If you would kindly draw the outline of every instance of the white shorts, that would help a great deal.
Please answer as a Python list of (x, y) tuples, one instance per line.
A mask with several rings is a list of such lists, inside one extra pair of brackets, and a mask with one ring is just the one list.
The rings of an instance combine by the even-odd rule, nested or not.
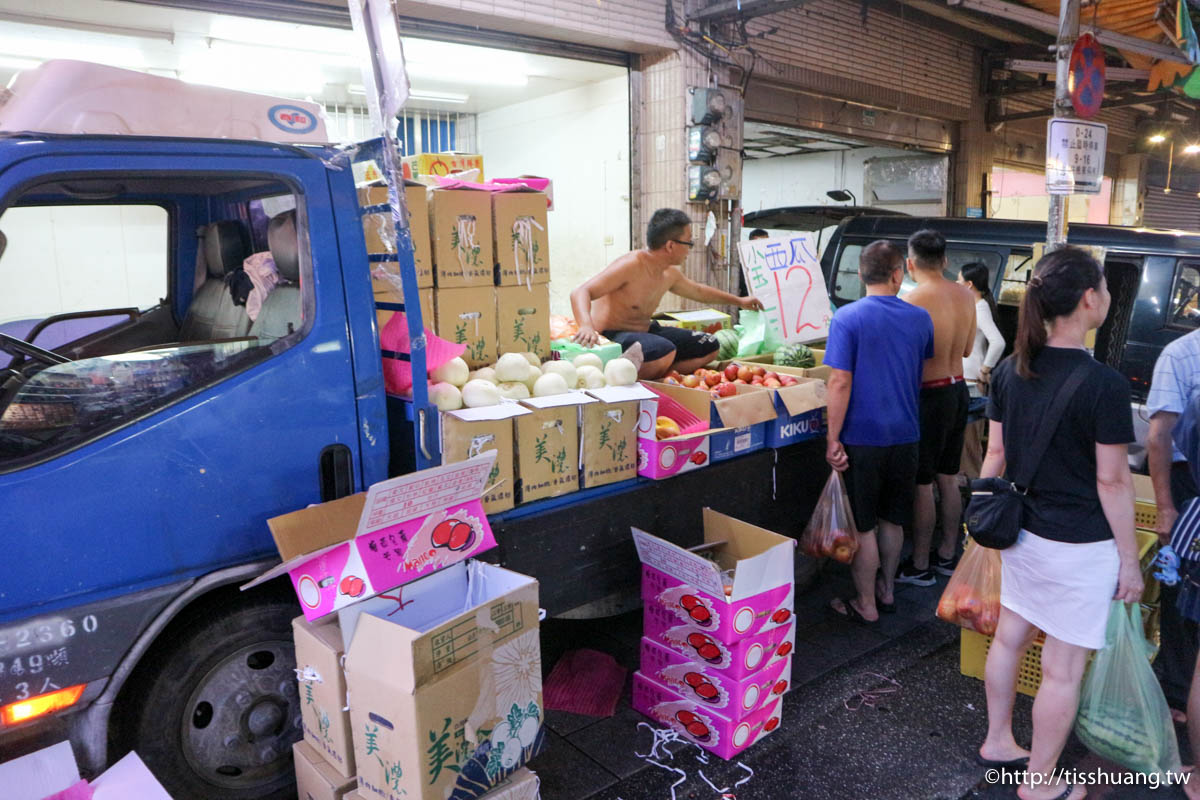
[(1108, 615), (1118, 582), (1119, 555), (1113, 539), (1088, 543), (1067, 543), (1045, 539), (1023, 529), (1016, 543), (1001, 552), (1002, 566), (1001, 604), (1051, 636), (1064, 642), (1091, 649), (1101, 649), (1105, 646)]

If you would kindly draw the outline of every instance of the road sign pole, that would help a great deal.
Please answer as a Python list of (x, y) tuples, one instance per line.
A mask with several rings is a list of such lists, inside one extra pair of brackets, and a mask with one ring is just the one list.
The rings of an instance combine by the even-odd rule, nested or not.
[[(1069, 68), (1072, 49), (1078, 36), (1080, 0), (1061, 0), (1058, 38), (1056, 45), (1056, 78), (1054, 108), (1054, 118), (1068, 118), (1074, 116), (1069, 87)], [(1047, 225), (1047, 253), (1066, 245), (1068, 195), (1052, 194), (1049, 201), (1049, 211)]]

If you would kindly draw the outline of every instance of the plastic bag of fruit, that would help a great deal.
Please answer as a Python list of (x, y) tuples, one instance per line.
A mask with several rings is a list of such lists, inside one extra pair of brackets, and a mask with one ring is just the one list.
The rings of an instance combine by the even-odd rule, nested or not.
[(812, 557), (829, 557), (845, 564), (851, 563), (858, 549), (855, 525), (848, 498), (840, 473), (833, 470), (823, 490), (814, 512), (800, 540), (801, 551)]
[(995, 634), (1000, 612), (1001, 566), (1001, 551), (980, 546), (969, 540), (965, 551), (938, 603), (937, 616), (944, 620), (989, 636)]

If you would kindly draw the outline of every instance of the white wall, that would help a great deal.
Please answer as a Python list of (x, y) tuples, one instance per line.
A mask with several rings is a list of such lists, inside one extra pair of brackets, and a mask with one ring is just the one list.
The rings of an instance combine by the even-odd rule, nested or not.
[[(828, 198), (825, 192), (835, 189), (849, 189), (861, 205), (867, 205), (864, 181), (864, 164), (868, 159), (913, 155), (912, 152), (887, 147), (872, 147), (851, 150), (747, 160), (743, 166), (743, 186), (742, 205), (746, 212), (789, 206), (838, 204)], [(940, 205), (896, 205), (893, 209), (911, 214), (938, 216), (944, 213)]]
[(551, 275), (551, 312), (570, 316), (569, 292), (630, 248), (628, 79), (623, 70), (621, 76), (477, 115), (477, 142), (488, 178), (532, 174), (553, 179), (554, 209), (548, 216)]
[(112, 206), (10, 207), (0, 218), (0, 229), (7, 238), (7, 246), (0, 258), (0, 323), (24, 319), (41, 319), (57, 313), (136, 306), (145, 310), (167, 294), (167, 250), (168, 218), (166, 210), (152, 206)]

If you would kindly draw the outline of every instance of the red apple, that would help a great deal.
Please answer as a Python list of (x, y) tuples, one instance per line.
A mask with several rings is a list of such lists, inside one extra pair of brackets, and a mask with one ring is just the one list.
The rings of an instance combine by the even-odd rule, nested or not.
[(727, 382), (719, 385), (716, 389), (717, 396), (723, 398), (733, 396), (737, 394), (736, 386), (732, 383)]
[(775, 372), (771, 371), (767, 371), (764, 375), (764, 379), (769, 379), (773, 378), (777, 380), (780, 378), (779, 374)]
[(704, 378), (705, 383), (710, 387), (714, 387), (721, 382), (721, 373), (714, 371), (708, 371)]
[(789, 375), (781, 375), (780, 379), (783, 386), (792, 386), (798, 384), (799, 381), (795, 378)]
[(748, 367), (743, 365), (739, 367), (737, 377), (744, 382), (749, 382), (755, 373)]
[(751, 379), (751, 385), (763, 385), (763, 377), (756, 375)]
[(767, 388), (781, 388), (783, 384), (782, 385), (781, 381), (774, 377), (768, 377), (763, 381), (762, 385)]
[(681, 382), (684, 387), (691, 388), (696, 388), (700, 385), (701, 379), (695, 374), (684, 376)]
[(751, 368), (753, 376), (761, 377), (765, 377), (767, 372), (765, 368), (759, 365), (756, 365)]
[(733, 381), (733, 385), (748, 385), (748, 381), (739, 377), (739, 378)]
[(724, 376), (727, 380), (732, 382), (739, 377), (739, 367), (735, 364), (728, 364), (724, 370)]

